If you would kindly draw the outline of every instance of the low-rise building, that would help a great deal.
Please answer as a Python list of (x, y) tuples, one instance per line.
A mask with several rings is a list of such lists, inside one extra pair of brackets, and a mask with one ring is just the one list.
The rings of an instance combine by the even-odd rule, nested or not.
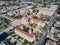
[(23, 26), (25, 25), (22, 24), (18, 26), (17, 26), (15, 30), (15, 33), (20, 36), (27, 40), (27, 41), (32, 42), (35, 40), (35, 34), (26, 32), (27, 31), (23, 30)]
[(46, 45), (60, 45), (60, 42), (56, 42), (51, 40), (47, 40), (45, 44)]
[(22, 22), (25, 26), (26, 25), (29, 23), (28, 19), (30, 19), (26, 16), (23, 16), (22, 18)]
[(41, 20), (40, 21), (36, 19), (32, 18), (29, 18), (29, 20), (31, 23), (35, 23), (43, 27), (44, 25), (45, 27), (46, 22)]
[(39, 12), (37, 14), (38, 17), (46, 15), (47, 16), (57, 15), (56, 14), (58, 6), (56, 5), (51, 5), (50, 8), (44, 7), (37, 8), (39, 9)]
[(7, 12), (7, 13), (9, 16), (13, 16), (15, 13), (15, 11), (9, 11), (11, 12)]

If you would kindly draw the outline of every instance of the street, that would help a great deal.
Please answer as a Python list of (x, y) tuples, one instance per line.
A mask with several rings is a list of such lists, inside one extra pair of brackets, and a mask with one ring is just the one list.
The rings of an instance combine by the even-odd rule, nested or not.
[(42, 36), (39, 41), (36, 45), (44, 45), (44, 44), (46, 37), (47, 33), (51, 32), (50, 31), (50, 27), (51, 29), (52, 24), (54, 24), (54, 16), (52, 16), (49, 23), (47, 28), (46, 29), (42, 34)]

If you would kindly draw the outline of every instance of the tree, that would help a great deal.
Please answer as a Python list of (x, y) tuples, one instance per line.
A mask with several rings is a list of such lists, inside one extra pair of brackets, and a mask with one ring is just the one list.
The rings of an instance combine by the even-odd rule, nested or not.
[(45, 30), (46, 28), (46, 26), (42, 27), (42, 30)]
[(27, 45), (28, 42), (25, 38), (23, 45)]
[(37, 16), (33, 16), (34, 19), (38, 19), (38, 17)]
[(33, 45), (34, 44), (34, 40), (33, 42), (29, 42), (29, 45)]
[(59, 7), (57, 13), (60, 14), (60, 9)]
[(14, 45), (14, 43), (9, 44), (12, 45)]

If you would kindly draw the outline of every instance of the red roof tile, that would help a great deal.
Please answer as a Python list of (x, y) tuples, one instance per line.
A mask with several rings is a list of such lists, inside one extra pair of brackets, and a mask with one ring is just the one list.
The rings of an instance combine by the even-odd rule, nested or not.
[(32, 21), (37, 23), (39, 21), (37, 19), (29, 18), (30, 23)]
[(57, 45), (60, 45), (60, 42), (57, 42)]
[(16, 31), (17, 30), (22, 33), (30, 37), (30, 38), (34, 36), (36, 34), (31, 34), (19, 28), (22, 26), (23, 26), (23, 24), (21, 25), (16, 27)]

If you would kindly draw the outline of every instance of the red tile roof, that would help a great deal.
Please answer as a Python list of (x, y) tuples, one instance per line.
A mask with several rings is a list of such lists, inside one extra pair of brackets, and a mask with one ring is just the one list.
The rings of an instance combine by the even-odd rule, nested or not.
[(16, 31), (17, 30), (22, 33), (30, 37), (30, 38), (34, 36), (36, 34), (31, 34), (19, 28), (24, 25), (22, 23), (21, 25), (16, 27)]
[(36, 23), (38, 23), (38, 20), (37, 19), (29, 18), (30, 23), (32, 21)]
[(57, 42), (57, 45), (60, 45), (60, 42)]
[(48, 40), (47, 39), (46, 44), (52, 45), (60, 45), (60, 42), (54, 42), (57, 44), (53, 44), (55, 43), (52, 41), (48, 42), (50, 41)]

